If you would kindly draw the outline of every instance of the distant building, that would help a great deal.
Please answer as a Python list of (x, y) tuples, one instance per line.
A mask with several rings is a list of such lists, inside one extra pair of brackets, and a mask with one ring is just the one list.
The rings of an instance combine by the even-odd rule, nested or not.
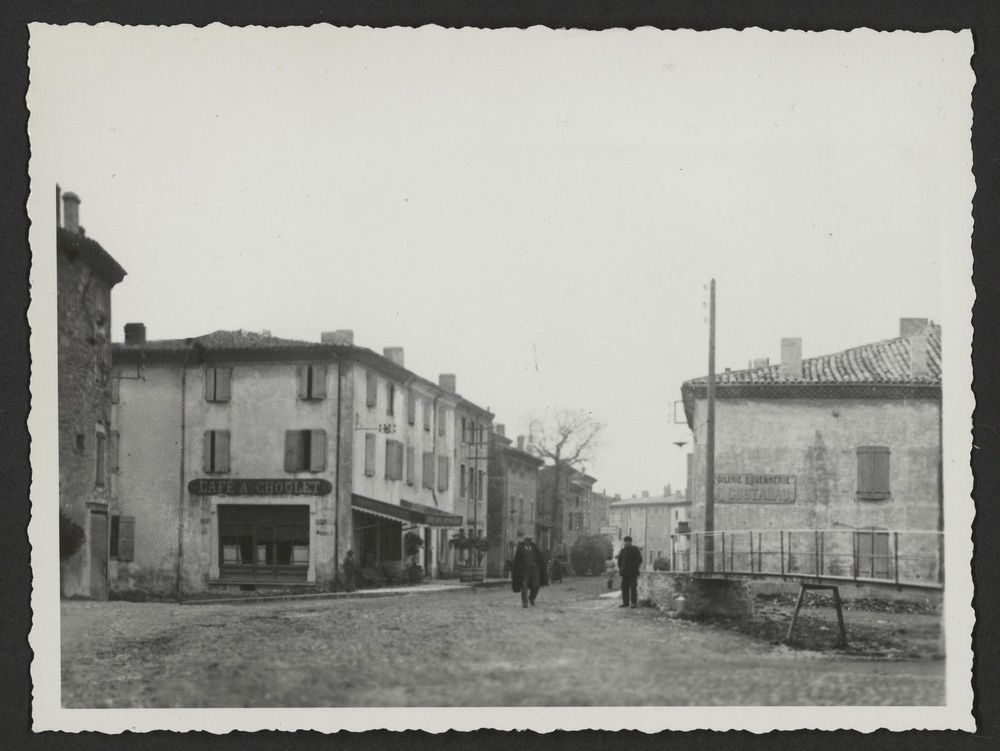
[(491, 576), (501, 576), (505, 574), (504, 563), (513, 559), (519, 533), (535, 536), (538, 490), (538, 471), (544, 461), (525, 450), (525, 436), (518, 436), (516, 444), (506, 437), (503, 425), (495, 425), (491, 435), (488, 506), (490, 547), (487, 559), (487, 573)]
[[(476, 538), (486, 536), (488, 512), (487, 507), (489, 463), (491, 450), (490, 438), (493, 416), (489, 411), (459, 397), (455, 411), (455, 432), (458, 437), (455, 447), (455, 462), (458, 469), (458, 493), (455, 511), (464, 517), (467, 536)], [(441, 383), (446, 390), (450, 388), (453, 394), (455, 387), (455, 376), (451, 374), (441, 375)]]
[(108, 543), (111, 476), (117, 439), (111, 424), (112, 387), (110, 346), (111, 290), (127, 273), (100, 244), (86, 236), (79, 224), (79, 197), (70, 191), (60, 196), (63, 203), (62, 221), (57, 230), (58, 417), (59, 425), (59, 502), (62, 513), (83, 530), (85, 537), (82, 547), (61, 565), (61, 589), (63, 596), (106, 599), (108, 592)]
[[(558, 488), (556, 477), (557, 473), (555, 465), (546, 465), (539, 470), (538, 542), (542, 548), (550, 551), (553, 555), (567, 554), (578, 536), (600, 533), (599, 526), (595, 527), (592, 500), (592, 489), (597, 479), (582, 471), (564, 466), (559, 468)], [(556, 517), (556, 495), (562, 498), (562, 519)], [(558, 526), (562, 527), (562, 545), (557, 547), (554, 531)]]
[(614, 555), (619, 551), (625, 536), (632, 537), (633, 544), (641, 548), (643, 552), (644, 569), (652, 569), (654, 561), (660, 559), (667, 562), (671, 570), (685, 570), (688, 541), (690, 503), (684, 493), (672, 491), (669, 485), (663, 489), (663, 495), (651, 497), (646, 490), (638, 497), (613, 500), (610, 505), (610, 517), (609, 526), (617, 530), (617, 534), (613, 541)]
[[(941, 327), (924, 319), (902, 318), (898, 337), (819, 357), (803, 358), (801, 339), (783, 339), (781, 364), (757, 361), (748, 369), (717, 374), (714, 530), (831, 530), (819, 551), (809, 537), (798, 541), (789, 566), (812, 564), (809, 557), (822, 555), (847, 576), (855, 564), (859, 577), (884, 575), (890, 566), (890, 534), (895, 530), (942, 530), (941, 379)], [(686, 381), (681, 388), (686, 415), (695, 442), (690, 474), (692, 532), (704, 531), (705, 490), (706, 378)], [(903, 553), (924, 555), (928, 566), (936, 566), (934, 551), (913, 549)], [(938, 544), (936, 535), (914, 536), (910, 540), (924, 540), (924, 547)]]
[(592, 501), (592, 509), (591, 528), (596, 532), (609, 525), (610, 517), (610, 505), (614, 498), (603, 490), (600, 492), (592, 491), (591, 495)]
[[(411, 560), (428, 576), (448, 575), (455, 555), (447, 541), (466, 521), (456, 510), (456, 486), (454, 413), (462, 397), (405, 369), (402, 348), (386, 348), (384, 355), (354, 345), (351, 331), (325, 332), (318, 343), (241, 331), (220, 331), (191, 339), (147, 341), (142, 324), (128, 324), (125, 343), (114, 347), (119, 400), (114, 411), (115, 428), (121, 435), (111, 540), (113, 588), (123, 593), (132, 590), (167, 596), (231, 590), (300, 587), (335, 589), (347, 550), (352, 550), (363, 581), (406, 579)], [(420, 542), (413, 559), (404, 548), (409, 535)]]

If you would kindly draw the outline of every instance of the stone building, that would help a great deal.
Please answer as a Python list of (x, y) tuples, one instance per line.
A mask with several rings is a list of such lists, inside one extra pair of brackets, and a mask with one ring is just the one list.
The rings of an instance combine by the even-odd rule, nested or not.
[(686, 564), (690, 503), (684, 493), (672, 491), (671, 486), (666, 485), (661, 495), (651, 497), (648, 491), (643, 491), (641, 495), (625, 499), (617, 499), (611, 502), (609, 524), (615, 531), (612, 538), (614, 552), (616, 556), (626, 535), (632, 537), (633, 543), (643, 550), (644, 569), (652, 569), (655, 561), (659, 559), (669, 565), (671, 570), (683, 570)]
[[(600, 533), (600, 527), (595, 525), (592, 500), (592, 490), (597, 479), (572, 467), (561, 466), (557, 474), (555, 465), (546, 465), (539, 470), (538, 537), (539, 546), (555, 555), (564, 554), (568, 556), (571, 547), (579, 536)], [(561, 500), (562, 519), (558, 518), (556, 501), (557, 495)], [(561, 526), (561, 543), (559, 545), (555, 530)]]
[[(717, 376), (714, 530), (718, 531), (821, 530), (827, 534), (797, 535), (789, 566), (804, 571), (822, 558), (826, 570), (861, 576), (881, 576), (890, 571), (898, 540), (900, 555), (920, 578), (938, 577), (936, 551), (943, 512), (941, 434), (941, 328), (925, 319), (902, 319), (897, 337), (819, 357), (803, 358), (800, 338), (782, 339), (780, 365), (756, 360), (747, 370), (725, 371)], [(692, 532), (704, 531), (707, 385), (705, 377), (684, 382), (682, 392), (687, 421), (695, 436), (689, 478)], [(777, 556), (778, 541), (765, 544), (767, 555)]]
[(111, 424), (112, 389), (110, 348), (111, 290), (127, 273), (100, 244), (86, 236), (79, 222), (79, 197), (71, 191), (61, 195), (63, 206), (61, 225), (57, 227), (57, 278), (59, 473), (59, 502), (61, 513), (83, 530), (84, 542), (76, 554), (61, 563), (61, 591), (63, 596), (106, 599), (108, 591), (108, 545), (111, 475), (117, 439)]
[[(114, 589), (177, 597), (213, 591), (299, 587), (329, 589), (337, 587), (345, 554), (352, 549), (361, 578), (372, 583), (405, 579), (407, 564), (416, 563), (428, 575), (446, 574), (451, 564), (450, 535), (464, 524), (463, 516), (454, 513), (456, 489), (454, 411), (461, 397), (405, 369), (402, 348), (386, 348), (383, 355), (354, 345), (351, 331), (324, 332), (319, 342), (283, 339), (264, 333), (221, 331), (192, 339), (147, 341), (142, 324), (128, 324), (125, 343), (114, 347), (119, 399), (114, 411), (115, 427), (121, 436), (112, 522), (112, 580)], [(409, 537), (422, 543), (412, 552), (405, 548)]]
[(487, 574), (495, 577), (505, 575), (505, 562), (513, 559), (520, 533), (535, 536), (536, 515), (538, 494), (538, 470), (543, 464), (543, 460), (528, 452), (525, 445), (525, 436), (518, 436), (515, 443), (505, 436), (504, 426), (497, 424), (491, 434), (488, 504), (488, 534), (490, 546), (487, 558)]

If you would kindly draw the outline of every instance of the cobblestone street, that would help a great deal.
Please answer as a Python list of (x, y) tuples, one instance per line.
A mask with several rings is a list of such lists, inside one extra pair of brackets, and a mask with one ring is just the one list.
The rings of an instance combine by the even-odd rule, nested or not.
[(923, 705), (943, 702), (944, 660), (873, 660), (829, 652), (797, 651), (719, 627), (668, 619), (655, 609), (621, 610), (617, 599), (599, 599), (604, 580), (579, 577), (542, 589), (537, 607), (525, 610), (507, 587), (364, 599), (327, 599), (203, 605), (73, 601), (62, 604), (63, 705), (69, 707), (343, 706), (630, 705), (888, 704)]

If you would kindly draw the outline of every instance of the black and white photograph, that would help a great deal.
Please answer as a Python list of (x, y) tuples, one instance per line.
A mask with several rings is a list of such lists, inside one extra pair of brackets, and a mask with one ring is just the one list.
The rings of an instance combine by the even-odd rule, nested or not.
[(968, 32), (556, 29), (49, 25), (30, 24), (31, 439), (33, 720), (35, 730), (478, 729), (972, 729), (971, 432), (972, 35)]

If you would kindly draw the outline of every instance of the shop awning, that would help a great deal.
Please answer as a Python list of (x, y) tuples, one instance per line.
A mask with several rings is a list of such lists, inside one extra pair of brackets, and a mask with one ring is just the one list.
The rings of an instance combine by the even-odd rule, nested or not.
[(462, 517), (439, 509), (403, 500), (397, 505), (354, 494), (352, 498), (352, 507), (360, 511), (402, 522), (435, 527), (462, 527)]

